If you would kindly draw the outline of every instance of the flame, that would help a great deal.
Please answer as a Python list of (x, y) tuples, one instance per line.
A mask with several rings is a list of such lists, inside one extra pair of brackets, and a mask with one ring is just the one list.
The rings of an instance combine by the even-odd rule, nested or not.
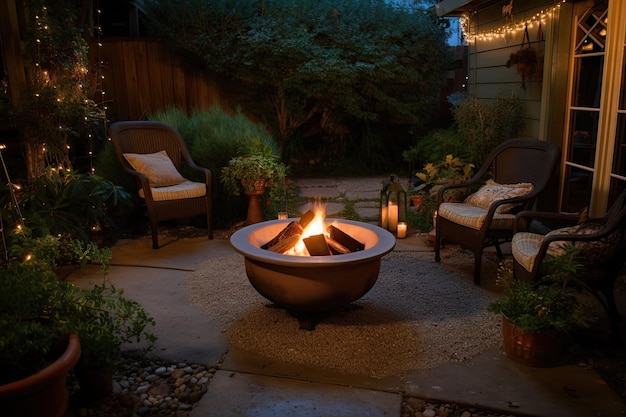
[(294, 247), (285, 253), (286, 255), (305, 256), (310, 256), (310, 255), (303, 240), (308, 237), (321, 234), (328, 236), (325, 223), (325, 205), (318, 201), (316, 201), (313, 210), (315, 216), (311, 222), (304, 229), (300, 239), (294, 246)]

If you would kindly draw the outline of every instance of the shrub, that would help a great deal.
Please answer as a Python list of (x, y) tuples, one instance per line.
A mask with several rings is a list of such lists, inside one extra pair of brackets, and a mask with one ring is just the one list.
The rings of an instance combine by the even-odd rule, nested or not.
[(522, 108), (519, 98), (512, 93), (508, 95), (501, 93), (491, 102), (482, 101), (473, 96), (469, 96), (462, 100), (459, 105), (452, 110), (457, 127), (468, 148), (468, 159), (480, 167), (488, 155), (496, 146), (508, 139), (516, 137), (525, 124), (521, 116)]

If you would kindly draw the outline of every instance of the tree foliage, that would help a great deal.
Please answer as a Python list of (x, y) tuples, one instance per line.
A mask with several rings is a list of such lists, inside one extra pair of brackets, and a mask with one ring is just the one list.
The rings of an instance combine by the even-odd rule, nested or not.
[(152, 30), (188, 59), (200, 64), (206, 71), (227, 76), (241, 83), (270, 110), (261, 116), (276, 128), (282, 151), (295, 131), (316, 117), (325, 131), (330, 132), (340, 123), (360, 121), (377, 122), (398, 122), (419, 125), (426, 121), (444, 79), (449, 60), (444, 27), (434, 15), (422, 9), (397, 8), (381, 0), (298, 0), (216, 0), (209, 2), (202, 0), (154, 0), (146, 2), (146, 17)]

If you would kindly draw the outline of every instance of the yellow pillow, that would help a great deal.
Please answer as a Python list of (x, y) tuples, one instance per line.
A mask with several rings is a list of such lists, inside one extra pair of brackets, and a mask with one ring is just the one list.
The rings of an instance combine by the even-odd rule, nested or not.
[(176, 185), (185, 181), (185, 177), (182, 177), (167, 154), (165, 150), (156, 153), (148, 154), (125, 153), (124, 156), (133, 168), (147, 177), (151, 187), (160, 187)]
[[(534, 185), (530, 183), (504, 184), (500, 184), (492, 180), (487, 180), (486, 182), (476, 193), (472, 194), (465, 199), (465, 203), (488, 210), (493, 202), (505, 199), (527, 195), (534, 189)], [(499, 206), (496, 211), (498, 213), (507, 213), (517, 206), (516, 204), (504, 204), (506, 205)]]

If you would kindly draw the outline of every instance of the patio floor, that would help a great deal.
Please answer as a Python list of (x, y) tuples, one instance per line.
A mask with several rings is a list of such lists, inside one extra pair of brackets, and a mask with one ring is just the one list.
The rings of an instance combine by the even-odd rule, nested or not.
[[(157, 321), (156, 332), (159, 338), (155, 354), (161, 359), (174, 362), (200, 363), (219, 368), (208, 386), (208, 390), (191, 412), (190, 417), (271, 416), (386, 416), (401, 417), (403, 395), (467, 404), (517, 415), (538, 416), (624, 416), (626, 406), (594, 370), (576, 364), (545, 369), (529, 368), (505, 358), (498, 349), (492, 349), (466, 363), (449, 363), (434, 369), (417, 371), (403, 377), (378, 379), (341, 374), (324, 369), (269, 360), (228, 346), (218, 323), (190, 302), (184, 278), (209, 257), (217, 257), (235, 253), (227, 239), (173, 238), (157, 251), (151, 249), (150, 238), (144, 238), (119, 241), (113, 248), (112, 266), (108, 277), (113, 284), (124, 289), (127, 296), (140, 302)], [(382, 177), (355, 180), (302, 180), (300, 184), (303, 195), (325, 197), (339, 206), (346, 198), (356, 200), (378, 198)], [(398, 241), (395, 250), (410, 251), (433, 251), (426, 243), (424, 235), (413, 235)], [(78, 283), (87, 283), (100, 273), (95, 269), (85, 268), (72, 275), (71, 280)], [(511, 403), (519, 404), (520, 408), (511, 408)], [(367, 204), (360, 208), (371, 210)]]

